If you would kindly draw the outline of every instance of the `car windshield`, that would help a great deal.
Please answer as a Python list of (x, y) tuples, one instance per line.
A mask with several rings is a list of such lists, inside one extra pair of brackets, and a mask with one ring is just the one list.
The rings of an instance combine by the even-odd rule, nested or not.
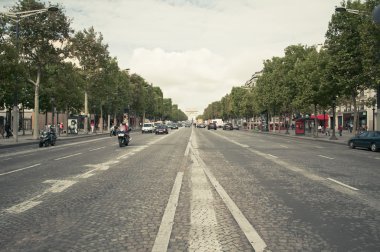
[(364, 132), (359, 135), (361, 137), (365, 137), (369, 136), (369, 132)]
[(130, 251), (177, 252), (181, 251), (334, 252), (380, 251), (380, 0), (58, 0), (0, 0), (0, 251)]

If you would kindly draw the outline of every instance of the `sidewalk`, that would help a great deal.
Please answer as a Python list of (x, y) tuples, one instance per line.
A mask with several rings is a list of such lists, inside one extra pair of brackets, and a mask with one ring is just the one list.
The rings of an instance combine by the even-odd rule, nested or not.
[[(20, 130), (18, 137), (18, 141), (16, 144), (14, 137), (6, 138), (1, 138), (1, 135), (0, 138), (0, 149), (6, 148), (10, 148), (20, 146), (31, 145), (36, 144), (37, 147), (38, 145), (39, 139), (33, 139), (32, 132), (33, 131), (25, 131), (25, 135), (21, 135), (24, 133)], [(57, 135), (57, 142), (71, 139), (76, 138), (90, 137), (100, 135), (109, 135), (109, 132), (105, 129), (102, 134), (101, 132), (98, 133), (90, 133), (90, 132), (86, 134), (82, 131), (81, 131), (77, 134), (63, 134)]]
[(338, 140), (331, 140), (330, 138), (332, 134), (332, 132), (330, 132), (330, 136), (326, 135), (322, 133), (318, 133), (318, 137), (314, 137), (312, 134), (300, 135), (296, 135), (294, 130), (289, 129), (289, 134), (285, 134), (286, 130), (281, 130), (280, 132), (276, 131), (276, 132), (271, 131), (269, 132), (253, 131), (251, 132), (262, 134), (267, 134), (280, 136), (294, 138), (309, 140), (314, 141), (318, 141), (332, 143), (336, 144), (347, 145), (348, 140), (352, 137), (354, 136), (354, 134), (349, 132), (350, 131), (344, 131), (342, 132), (342, 136), (339, 136), (339, 132), (337, 130), (335, 134), (337, 139)]

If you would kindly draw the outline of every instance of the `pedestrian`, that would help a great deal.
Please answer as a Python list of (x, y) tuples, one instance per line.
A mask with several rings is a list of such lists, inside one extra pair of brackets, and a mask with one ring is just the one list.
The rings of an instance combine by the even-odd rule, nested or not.
[(3, 125), (0, 125), (0, 134), (2, 137), (3, 138), (4, 138), (5, 130)]
[(91, 132), (94, 133), (94, 131), (95, 125), (94, 120), (91, 120)]
[(9, 123), (8, 122), (5, 126), (6, 138), (12, 137), (13, 135), (11, 131)]
[(59, 124), (59, 132), (60, 134), (63, 133), (63, 124), (61, 121)]
[(342, 125), (340, 125), (338, 126), (339, 136), (342, 136), (342, 132), (343, 128)]

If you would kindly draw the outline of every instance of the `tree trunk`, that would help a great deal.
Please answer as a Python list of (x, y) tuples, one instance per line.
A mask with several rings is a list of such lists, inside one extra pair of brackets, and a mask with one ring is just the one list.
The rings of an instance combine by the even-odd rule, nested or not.
[(65, 117), (66, 119), (63, 124), (64, 124), (64, 129), (66, 129), (66, 136), (68, 133), (68, 121), (69, 115), (68, 106), (66, 103), (65, 109), (65, 113), (66, 117)]
[(104, 122), (103, 117), (103, 110), (101, 105), (100, 109), (100, 113), (99, 126), (101, 129), (101, 133), (103, 133), (103, 124), (104, 126), (103, 120)]
[(89, 118), (90, 114), (89, 116), (88, 105), (88, 94), (86, 89), (85, 92), (85, 111), (84, 126), (84, 133), (87, 134), (88, 132), (88, 124)]
[(318, 105), (314, 104), (314, 128), (313, 135), (314, 137), (318, 137), (318, 125), (317, 110), (317, 106)]
[(35, 88), (34, 107), (34, 111), (33, 132), (33, 139), (39, 139), (39, 91), (41, 72), (41, 67), (38, 67), (37, 72), (37, 77), (36, 82), (30, 81), (31, 82), (34, 84)]
[(358, 117), (357, 104), (356, 99), (357, 95), (353, 91), (352, 98), (354, 109), (354, 114), (353, 131), (353, 135), (356, 135), (357, 134), (358, 126)]

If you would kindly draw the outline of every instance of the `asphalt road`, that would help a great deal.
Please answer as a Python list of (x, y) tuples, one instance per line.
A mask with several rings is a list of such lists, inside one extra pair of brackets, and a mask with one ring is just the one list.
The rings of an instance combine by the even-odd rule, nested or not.
[(41, 148), (34, 146), (13, 147), (11, 151), (3, 150), (0, 155), (0, 251), (344, 251), (378, 251), (380, 247), (380, 154), (364, 150), (353, 150), (341, 145), (239, 131), (212, 130), (192, 128), (182, 128), (165, 135), (143, 134), (133, 131), (130, 146), (119, 148), (116, 137), (99, 136), (58, 143), (55, 147)]

